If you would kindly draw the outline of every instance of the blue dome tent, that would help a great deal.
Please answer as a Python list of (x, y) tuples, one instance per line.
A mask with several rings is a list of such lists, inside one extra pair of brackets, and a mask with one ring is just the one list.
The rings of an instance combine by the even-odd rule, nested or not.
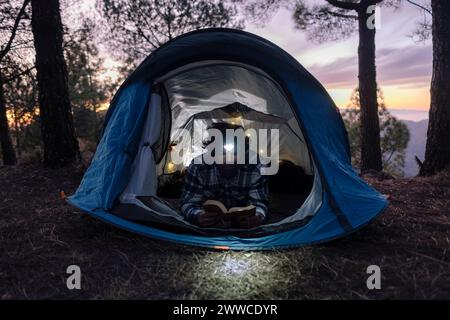
[[(170, 41), (152, 53), (124, 82), (112, 100), (106, 116), (102, 136), (94, 156), (75, 194), (68, 198), (69, 203), (93, 216), (123, 229), (154, 238), (190, 245), (241, 250), (253, 250), (291, 247), (327, 241), (346, 235), (366, 225), (387, 206), (386, 198), (364, 182), (352, 168), (346, 131), (339, 111), (321, 84), (290, 55), (269, 41), (250, 33), (228, 29), (206, 29), (185, 34)], [(281, 157), (299, 165), (314, 178), (308, 196), (291, 216), (274, 223), (247, 230), (224, 231), (204, 229), (191, 225), (180, 216), (179, 212), (156, 195), (158, 177), (168, 167), (168, 151), (177, 139), (177, 128), (187, 128), (193, 132), (201, 130), (215, 118), (223, 119), (228, 111), (224, 107), (238, 101), (240, 108), (246, 108), (245, 123), (256, 128), (280, 128)], [(188, 164), (195, 155), (187, 155), (184, 164)]]

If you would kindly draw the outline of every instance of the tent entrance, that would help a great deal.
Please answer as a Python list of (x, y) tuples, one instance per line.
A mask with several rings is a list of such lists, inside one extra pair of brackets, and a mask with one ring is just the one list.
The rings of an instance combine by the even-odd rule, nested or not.
[[(210, 234), (235, 234), (243, 236), (256, 236), (280, 231), (306, 223), (318, 210), (322, 202), (322, 188), (319, 176), (298, 123), (288, 101), (275, 81), (262, 71), (245, 65), (221, 61), (208, 61), (200, 63), (195, 63), (175, 70), (156, 80), (140, 144), (140, 148), (132, 167), (132, 173), (127, 187), (120, 197), (120, 203), (113, 209), (113, 213), (127, 219), (153, 224), (179, 232)], [(187, 168), (193, 159), (203, 153), (204, 134), (209, 126), (219, 121), (241, 126), (245, 130), (279, 130), (279, 153), (277, 173), (268, 177), (269, 191), (269, 220), (265, 225), (248, 230), (237, 229), (219, 230), (215, 228), (200, 228), (187, 222), (180, 214), (180, 198)], [(173, 159), (173, 153), (182, 149), (177, 160)], [(269, 134), (268, 149), (276, 142), (271, 141)], [(251, 152), (258, 153), (262, 150), (258, 147)], [(184, 139), (188, 133), (191, 139)]]

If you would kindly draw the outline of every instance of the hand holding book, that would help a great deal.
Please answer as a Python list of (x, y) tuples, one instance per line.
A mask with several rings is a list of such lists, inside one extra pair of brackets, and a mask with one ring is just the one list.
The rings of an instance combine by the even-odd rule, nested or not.
[(208, 200), (203, 203), (204, 216), (209, 218), (211, 220), (216, 218), (219, 223), (215, 225), (219, 224), (223, 226), (227, 226), (233, 228), (250, 228), (258, 226), (262, 224), (264, 220), (264, 216), (256, 211), (256, 207), (252, 205), (241, 207), (234, 207), (227, 209), (225, 205), (221, 202), (217, 200)]
[(234, 218), (242, 218), (251, 216), (255, 215), (256, 211), (256, 206), (252, 205), (241, 207), (234, 207), (227, 209), (225, 205), (221, 202), (217, 200), (208, 200), (203, 203), (203, 209), (208, 212), (216, 213), (221, 216), (226, 220), (230, 220)]

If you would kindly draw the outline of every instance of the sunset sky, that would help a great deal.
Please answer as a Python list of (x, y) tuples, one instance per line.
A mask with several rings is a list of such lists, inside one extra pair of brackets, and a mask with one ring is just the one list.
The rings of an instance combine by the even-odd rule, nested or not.
[[(377, 80), (384, 93), (387, 106), (391, 109), (429, 110), (429, 88), (431, 79), (432, 49), (430, 40), (424, 43), (415, 43), (410, 36), (423, 15), (419, 9), (409, 4), (404, 4), (399, 9), (381, 8), (381, 29), (377, 30), (376, 42), (377, 52)], [(336, 42), (316, 43), (308, 39), (306, 33), (295, 29), (290, 12), (282, 8), (263, 26), (259, 26), (247, 20), (245, 30), (259, 35), (273, 42), (291, 54), (315, 76), (321, 81), (339, 107), (345, 107), (348, 103), (351, 92), (357, 85), (357, 55), (358, 39), (357, 32), (350, 38)], [(84, 0), (82, 6), (76, 5), (77, 9), (81, 9), (86, 14), (93, 14), (96, 0)], [(109, 57), (106, 49), (106, 67), (112, 69), (116, 64), (113, 59)], [(312, 3), (324, 3), (324, 0), (308, 0)]]
[[(381, 8), (381, 29), (377, 31), (376, 41), (377, 53), (377, 77), (379, 86), (383, 89), (387, 106), (392, 109), (405, 109), (428, 110), (429, 106), (429, 89), (431, 78), (432, 52), (431, 41), (424, 43), (415, 43), (410, 37), (422, 15), (421, 11), (410, 5), (404, 5), (398, 9)], [(357, 86), (357, 54), (358, 38), (357, 33), (347, 40), (319, 44), (310, 42), (304, 32), (295, 30), (290, 11), (282, 10), (263, 28), (251, 24), (247, 25), (246, 30), (264, 37), (277, 44), (291, 54), (315, 76), (322, 82), (339, 107), (346, 107), (352, 90)]]

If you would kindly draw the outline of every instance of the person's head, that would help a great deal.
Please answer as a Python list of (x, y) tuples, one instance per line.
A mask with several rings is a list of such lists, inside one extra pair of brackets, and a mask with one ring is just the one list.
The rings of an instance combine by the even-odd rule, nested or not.
[[(210, 134), (210, 139), (204, 143), (204, 147), (206, 148), (214, 143), (214, 148), (222, 147), (222, 159), (221, 164), (234, 165), (242, 161), (241, 157), (244, 157), (243, 161), (245, 161), (246, 154), (248, 150), (248, 139), (245, 135), (243, 126), (223, 122), (219, 122), (211, 124), (207, 129)], [(216, 150), (211, 150), (211, 154), (214, 158)], [(238, 152), (242, 152), (242, 154), (238, 154)], [(220, 141), (215, 140), (220, 138)], [(238, 159), (241, 159), (239, 162)]]

